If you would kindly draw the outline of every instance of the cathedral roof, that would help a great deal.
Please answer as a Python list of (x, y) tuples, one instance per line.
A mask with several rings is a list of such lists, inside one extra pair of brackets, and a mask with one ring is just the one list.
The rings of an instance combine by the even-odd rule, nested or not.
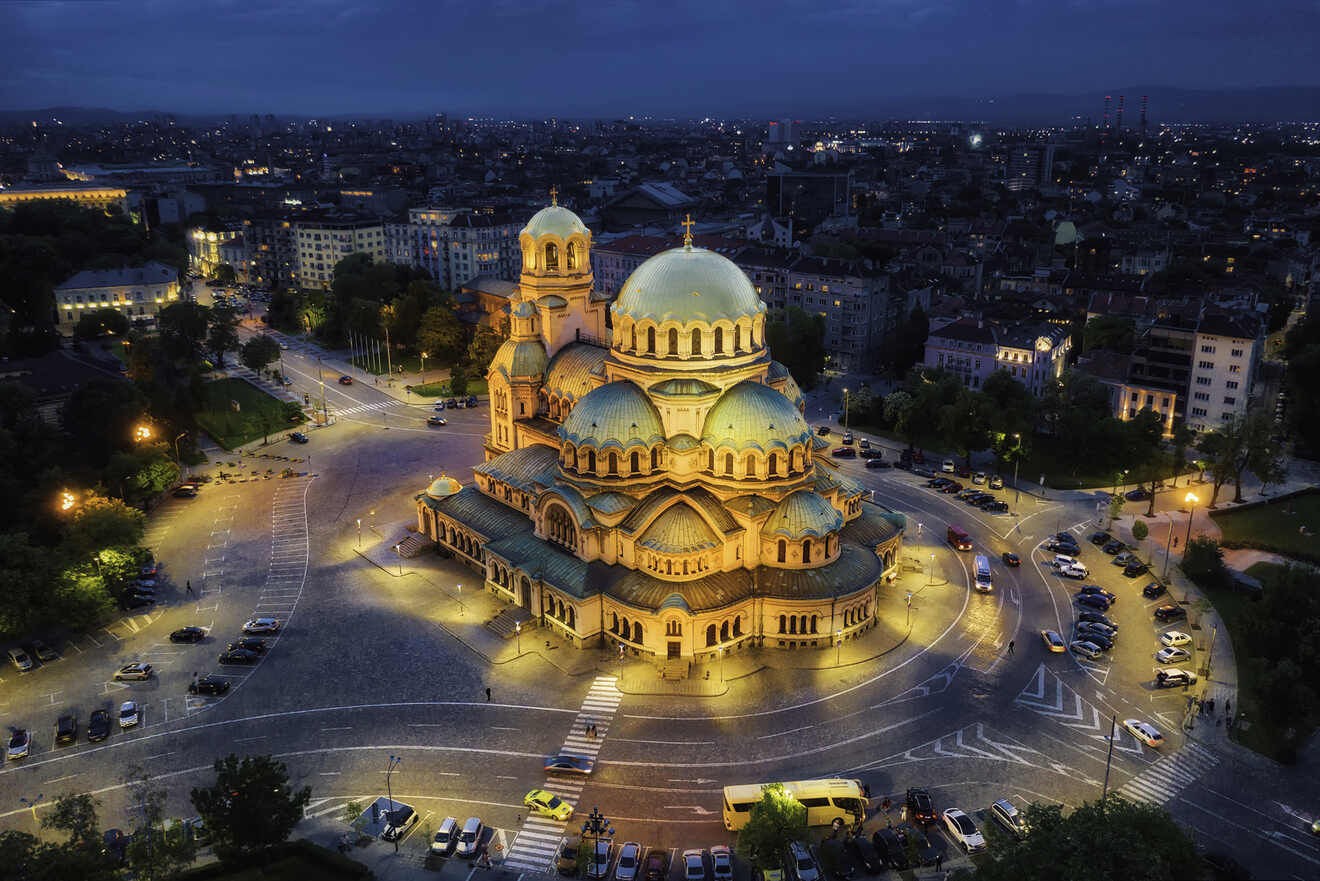
[(706, 416), (701, 440), (715, 447), (728, 446), (741, 450), (751, 447), (766, 452), (772, 449), (787, 449), (793, 446), (810, 442), (812, 433), (793, 403), (773, 388), (753, 381), (744, 381), (728, 389)]
[(766, 521), (761, 530), (763, 536), (782, 536), (796, 541), (808, 536), (821, 537), (839, 530), (843, 522), (842, 514), (816, 493), (806, 490), (799, 490), (785, 497)]
[(664, 429), (658, 414), (648, 398), (636, 385), (626, 381), (618, 381), (598, 387), (584, 396), (568, 415), (559, 430), (561, 439), (576, 444), (585, 444), (601, 449), (610, 446), (626, 449), (633, 446), (648, 446), (665, 441)]
[(583, 236), (589, 235), (587, 228), (576, 214), (566, 208), (555, 204), (541, 209), (529, 221), (520, 233), (536, 238), (546, 235), (554, 235), (564, 239), (575, 234)]
[(669, 554), (691, 553), (716, 547), (717, 543), (715, 535), (701, 516), (687, 504), (678, 504), (666, 510), (652, 523), (638, 541), (641, 546), (660, 553)]
[(668, 321), (713, 323), (720, 320), (735, 321), (763, 313), (765, 309), (749, 279), (736, 264), (719, 254), (703, 249), (687, 246), (663, 252), (647, 260), (626, 280), (613, 307), (615, 315), (639, 321), (648, 320), (658, 324)]
[(528, 492), (534, 492), (541, 488), (552, 485), (558, 477), (558, 450), (542, 444), (534, 444), (501, 454), (473, 468), (475, 475), (488, 476)]
[(543, 344), (538, 340), (510, 340), (505, 341), (498, 350), (490, 365), (490, 370), (502, 370), (509, 378), (522, 377), (541, 377), (546, 369), (548, 358)]
[(545, 392), (576, 402), (580, 400), (597, 385), (592, 378), (600, 376), (607, 353), (607, 349), (587, 343), (575, 342), (561, 348), (550, 361), (546, 373)]

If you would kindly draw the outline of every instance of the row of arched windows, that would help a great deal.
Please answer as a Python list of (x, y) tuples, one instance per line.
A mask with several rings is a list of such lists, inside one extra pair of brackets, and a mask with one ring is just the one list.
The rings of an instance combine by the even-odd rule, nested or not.
[(562, 599), (558, 599), (548, 594), (544, 594), (543, 605), (543, 610), (546, 615), (564, 624), (571, 630), (575, 630), (576, 622), (576, 614), (573, 606), (565, 604)]
[[(542, 258), (540, 268), (546, 271), (559, 271), (561, 267), (561, 253), (559, 245), (553, 242), (549, 242), (544, 245), (541, 251)], [(585, 249), (580, 247), (577, 241), (569, 241), (565, 246), (563, 252), (563, 260), (564, 268), (568, 271), (575, 271), (585, 264), (581, 256)], [(529, 248), (524, 248), (524, 265), (530, 269), (536, 268), (535, 250)]]
[(708, 450), (706, 471), (713, 476), (722, 476), (731, 478), (764, 479), (796, 476), (805, 472), (807, 457), (806, 447), (798, 444), (787, 451), (776, 451), (763, 455), (755, 451), (748, 451), (739, 457), (733, 452)]
[(780, 614), (779, 619), (779, 634), (817, 634), (819, 617), (815, 615), (790, 615)]
[(550, 541), (576, 553), (578, 544), (578, 533), (575, 521), (570, 513), (564, 506), (557, 504), (552, 504), (547, 509), (544, 520), (546, 536)]
[(458, 531), (451, 525), (449, 526), (446, 540), (445, 526), (442, 522), (438, 528), (438, 536), (439, 540), (454, 549), (479, 562), (483, 559), (480, 542), (468, 534)]
[(842, 626), (849, 627), (862, 623), (870, 617), (869, 612), (869, 601), (842, 611)]
[(672, 358), (696, 358), (727, 355), (740, 355), (752, 351), (760, 342), (757, 338), (757, 326), (748, 318), (735, 324), (714, 327), (709, 333), (699, 326), (685, 331), (673, 326), (659, 333), (653, 324), (638, 325), (626, 322), (617, 328), (615, 339), (619, 340), (618, 349), (639, 355), (656, 355)]
[(625, 617), (620, 617), (618, 613), (612, 612), (610, 632), (622, 639), (639, 645), (643, 643), (643, 631), (642, 624), (638, 621), (631, 622)]
[(711, 560), (704, 556), (689, 557), (681, 559), (676, 559), (647, 553), (644, 557), (644, 564), (645, 568), (658, 574), (673, 575), (680, 575), (699, 574), (708, 571), (712, 568)]
[(838, 537), (830, 533), (824, 540), (805, 538), (800, 541), (789, 542), (786, 538), (779, 538), (776, 542), (776, 562), (783, 564), (794, 562), (808, 563), (829, 560), (838, 552)]
[(711, 647), (742, 636), (741, 617), (736, 617), (731, 620), (724, 620), (718, 627), (713, 623), (706, 628), (706, 646)]
[(578, 448), (566, 443), (561, 450), (561, 466), (580, 474), (601, 477), (634, 476), (647, 476), (660, 471), (663, 463), (662, 445), (657, 445), (645, 450), (633, 450), (626, 454), (613, 450), (598, 455), (595, 449), (585, 446)]

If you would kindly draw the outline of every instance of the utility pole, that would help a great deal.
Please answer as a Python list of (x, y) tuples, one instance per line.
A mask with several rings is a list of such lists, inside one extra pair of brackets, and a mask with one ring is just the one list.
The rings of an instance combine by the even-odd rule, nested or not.
[(390, 349), (389, 334), (388, 324), (385, 325), (386, 345), (387, 367), (387, 372), (392, 379), (392, 365)]
[(322, 364), (322, 356), (317, 355), (318, 365), (318, 373), (320, 380), (322, 398), (323, 418), (323, 424), (328, 425), (328, 408), (326, 402), (326, 394), (323, 367)]
[[(390, 804), (389, 811), (391, 815), (395, 809), (395, 804), (392, 798), (392, 792), (390, 784), (390, 778), (393, 772), (401, 762), (401, 757), (390, 755), (386, 773), (387, 795)], [(398, 836), (396, 836), (394, 842), (395, 852), (398, 853), (399, 847)], [(389, 819), (386, 820), (388, 825)]]
[(1103, 816), (1104, 807), (1107, 796), (1107, 791), (1111, 765), (1115, 730), (1116, 726), (1116, 713), (1111, 718), (1111, 730), (1108, 738), (1109, 742), (1106, 763), (1105, 776), (1102, 791), (1102, 796), (1100, 809)]

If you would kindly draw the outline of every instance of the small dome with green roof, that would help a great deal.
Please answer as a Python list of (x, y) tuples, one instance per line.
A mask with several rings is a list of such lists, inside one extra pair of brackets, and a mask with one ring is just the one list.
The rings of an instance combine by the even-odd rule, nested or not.
[(842, 515), (826, 500), (814, 492), (807, 490), (799, 490), (788, 495), (779, 504), (762, 527), (761, 534), (768, 537), (782, 536), (792, 540), (799, 540), (807, 536), (822, 537), (837, 531), (844, 525)]
[(612, 446), (624, 449), (634, 446), (649, 447), (664, 441), (665, 435), (659, 414), (640, 388), (628, 381), (617, 381), (599, 387), (586, 394), (572, 410), (559, 429), (560, 440), (577, 445), (585, 445), (601, 449)]
[(490, 370), (501, 370), (509, 377), (542, 377), (549, 362), (544, 345), (538, 340), (510, 340), (505, 341), (498, 350), (490, 365)]
[(730, 446), (738, 450), (753, 448), (766, 452), (772, 449), (787, 449), (811, 442), (812, 432), (793, 403), (776, 390), (760, 383), (748, 380), (737, 384), (726, 391), (706, 416), (702, 437), (703, 442), (717, 448)]
[(571, 234), (586, 237), (590, 235), (587, 228), (576, 214), (568, 209), (556, 204), (540, 209), (529, 221), (520, 234), (528, 235), (535, 239), (545, 235), (554, 235), (566, 240)]

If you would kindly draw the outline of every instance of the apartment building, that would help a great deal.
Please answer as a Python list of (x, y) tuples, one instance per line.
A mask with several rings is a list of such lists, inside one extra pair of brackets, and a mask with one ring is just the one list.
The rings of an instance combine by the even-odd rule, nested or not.
[(932, 330), (927, 339), (923, 365), (943, 369), (958, 375), (967, 387), (979, 390), (992, 373), (1003, 368), (1037, 397), (1044, 395), (1061, 376), (1072, 347), (1071, 336), (1065, 327), (1045, 323), (1002, 326), (976, 318), (964, 317)]
[(1264, 343), (1264, 326), (1258, 317), (1250, 313), (1230, 313), (1208, 310), (1200, 319), (1193, 340), (1193, 364), (1191, 369), (1186, 421), (1189, 427), (1197, 431), (1213, 430), (1234, 419), (1245, 415)]
[(179, 280), (176, 268), (152, 261), (141, 267), (104, 270), (85, 270), (76, 274), (55, 288), (57, 331), (70, 337), (83, 313), (108, 307), (124, 314), (136, 325), (154, 325), (159, 310), (179, 300)]
[(859, 262), (835, 258), (800, 257), (787, 270), (786, 305), (801, 307), (805, 312), (821, 314), (825, 319), (826, 369), (842, 372), (873, 373), (878, 349), (887, 333), (899, 325), (904, 297), (890, 297), (889, 277), (881, 271), (869, 269)]
[(250, 283), (264, 289), (276, 290), (290, 287), (297, 282), (297, 251), (294, 245), (293, 223), (283, 215), (254, 216), (244, 221), (243, 238), (246, 248), (247, 271)]
[(305, 289), (329, 289), (333, 280), (333, 268), (341, 260), (355, 253), (365, 253), (378, 263), (386, 260), (384, 225), (380, 219), (327, 214), (301, 216), (294, 223), (294, 243), (297, 255), (295, 272), (298, 286)]
[(466, 282), (482, 274), (513, 282), (521, 272), (521, 253), (518, 237), (524, 223), (510, 215), (473, 212), (467, 209), (435, 207), (409, 210), (409, 223), (413, 242), (411, 254), (415, 264), (425, 269), (445, 288), (456, 291)]
[(189, 256), (189, 268), (205, 276), (211, 276), (218, 266), (226, 262), (225, 256), (221, 252), (222, 247), (242, 236), (242, 226), (237, 224), (227, 227), (198, 227), (189, 230), (186, 239)]

